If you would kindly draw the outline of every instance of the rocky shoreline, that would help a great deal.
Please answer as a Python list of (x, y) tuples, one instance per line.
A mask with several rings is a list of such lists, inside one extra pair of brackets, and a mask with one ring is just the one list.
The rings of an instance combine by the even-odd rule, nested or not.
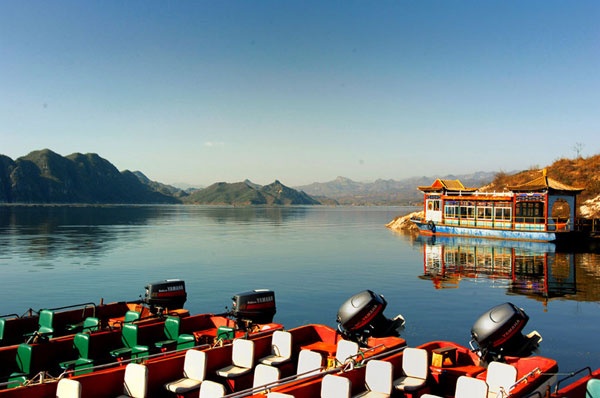
[(413, 235), (418, 235), (419, 231), (415, 224), (409, 220), (413, 218), (420, 218), (424, 217), (424, 211), (420, 211), (416, 212), (413, 212), (405, 215), (399, 216), (384, 226), (396, 232)]

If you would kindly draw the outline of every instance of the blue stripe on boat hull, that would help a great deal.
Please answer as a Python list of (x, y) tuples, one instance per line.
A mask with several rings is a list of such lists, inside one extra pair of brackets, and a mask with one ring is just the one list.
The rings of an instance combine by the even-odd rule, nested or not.
[(496, 239), (519, 240), (523, 240), (545, 242), (551, 242), (557, 239), (556, 233), (552, 232), (526, 231), (505, 230), (493, 229), (469, 228), (445, 225), (439, 224), (435, 224), (435, 232), (429, 229), (428, 224), (416, 220), (412, 220), (423, 234), (430, 235), (468, 236), (475, 237)]

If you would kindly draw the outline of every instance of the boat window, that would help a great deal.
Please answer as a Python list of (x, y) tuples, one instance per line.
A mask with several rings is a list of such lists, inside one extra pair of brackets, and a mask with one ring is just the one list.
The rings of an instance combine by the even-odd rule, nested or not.
[(518, 217), (517, 221), (525, 222), (530, 223), (544, 223), (544, 207), (542, 202), (527, 202), (523, 201), (516, 204), (516, 216)]

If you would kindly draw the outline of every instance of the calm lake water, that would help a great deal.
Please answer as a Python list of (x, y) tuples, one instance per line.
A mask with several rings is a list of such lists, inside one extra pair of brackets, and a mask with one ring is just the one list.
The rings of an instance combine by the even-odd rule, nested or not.
[(441, 339), (468, 345), (471, 326), (482, 313), (493, 306), (509, 301), (524, 309), (531, 319), (523, 331), (537, 330), (543, 337), (539, 354), (557, 359), (562, 371), (571, 371), (585, 366), (600, 367), (600, 345), (596, 339), (600, 328), (600, 256), (592, 253), (557, 252), (552, 245), (521, 245), (463, 239), (414, 240), (389, 230), (383, 226), (397, 216), (414, 210), (402, 207), (319, 207), (245, 208), (196, 206), (0, 207), (0, 314), (23, 313), (29, 308), (58, 307), (76, 303), (135, 299), (142, 295), (146, 283), (169, 278), (185, 279), (188, 295), (186, 306), (194, 313), (223, 311), (233, 294), (257, 288), (268, 288), (276, 291), (277, 309), (276, 320), (290, 328), (306, 323), (323, 323), (334, 326), (338, 308), (348, 298), (366, 288), (384, 295), (388, 303), (385, 313), (389, 318), (401, 313), (406, 319), (406, 327), (402, 334), (410, 346)]

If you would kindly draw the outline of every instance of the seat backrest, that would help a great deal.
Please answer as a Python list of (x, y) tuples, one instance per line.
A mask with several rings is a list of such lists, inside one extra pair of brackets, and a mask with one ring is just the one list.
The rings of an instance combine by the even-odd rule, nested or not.
[(195, 380), (200, 381), (204, 381), (206, 374), (206, 366), (207, 362), (206, 353), (202, 351), (190, 349), (186, 351), (185, 357), (183, 373), (184, 377)]
[(89, 350), (90, 335), (86, 333), (78, 333), (74, 336), (73, 345), (78, 352), (80, 358), (89, 359), (90, 349)]
[(4, 318), (0, 318), (0, 341), (1, 343), (4, 338), (5, 323), (5, 319)]
[(402, 369), (405, 375), (408, 376), (417, 378), (426, 379), (427, 377), (429, 367), (428, 366), (428, 355), (426, 350), (418, 348), (410, 347), (406, 347), (403, 352), (402, 365)]
[(517, 369), (513, 366), (509, 364), (494, 361), (489, 363), (487, 370), (486, 381), (490, 392), (498, 393), (501, 388), (508, 394), (510, 387), (514, 385), (517, 379)]
[(83, 330), (81, 331), (88, 333), (94, 332), (99, 330), (99, 326), (100, 322), (98, 318), (94, 317), (86, 317), (84, 320), (83, 326)]
[(483, 380), (472, 377), (466, 376), (460, 376), (457, 380), (455, 394), (455, 398), (487, 398), (488, 390), (487, 383)]
[(337, 376), (330, 374), (328, 374), (323, 377), (321, 384), (320, 397), (323, 398), (350, 398), (351, 388), (351, 382), (348, 378), (341, 376)]
[[(322, 365), (323, 358), (321, 354), (315, 351), (305, 349), (301, 350), (298, 356), (297, 369), (297, 373), (301, 377), (305, 377), (314, 374), (319, 373), (321, 369)], [(306, 373), (306, 375), (302, 374)]]
[(169, 316), (165, 321), (164, 328), (164, 333), (167, 338), (168, 339), (175, 340), (179, 337), (180, 325), (180, 318), (178, 317)]
[(145, 398), (147, 393), (148, 369), (145, 365), (133, 363), (130, 363), (126, 366), (124, 378), (124, 393), (129, 396), (135, 398)]
[(268, 365), (262, 364), (257, 364), (254, 371), (253, 388), (254, 388), (278, 381), (280, 377), (280, 370), (276, 367)]
[(369, 390), (374, 392), (391, 395), (393, 382), (393, 367), (391, 362), (376, 360), (371, 360), (367, 362), (365, 377), (365, 383)]
[(50, 334), (54, 332), (53, 327), (54, 311), (44, 309), (40, 310), (38, 323), (39, 325), (39, 330), (41, 333)]
[(272, 335), (272, 339), (271, 350), (272, 354), (285, 358), (290, 358), (292, 354), (292, 334), (287, 331), (276, 330)]
[(252, 368), (254, 364), (254, 341), (240, 338), (233, 341), (232, 354), (232, 361), (233, 365), (245, 368)]
[(137, 345), (138, 330), (138, 326), (134, 324), (124, 324), (122, 328), (122, 341), (125, 347), (133, 347)]
[(586, 398), (600, 398), (600, 379), (590, 379), (586, 384)]
[(30, 344), (22, 343), (17, 347), (17, 351), (16, 360), (18, 369), (23, 373), (28, 374), (31, 372), (31, 366), (33, 355), (33, 348)]
[(139, 319), (141, 315), (139, 312), (130, 310), (126, 312), (124, 318), (124, 323), (130, 323), (134, 321)]
[(81, 397), (81, 392), (82, 388), (80, 382), (76, 380), (67, 378), (62, 378), (57, 382), (56, 398), (77, 398)]
[(344, 364), (349, 357), (353, 357), (357, 355), (359, 350), (359, 346), (358, 343), (348, 340), (342, 339), (338, 341), (336, 351), (336, 361), (340, 364)]
[(200, 386), (199, 398), (216, 398), (225, 396), (225, 388), (222, 384), (209, 380), (204, 380)]

